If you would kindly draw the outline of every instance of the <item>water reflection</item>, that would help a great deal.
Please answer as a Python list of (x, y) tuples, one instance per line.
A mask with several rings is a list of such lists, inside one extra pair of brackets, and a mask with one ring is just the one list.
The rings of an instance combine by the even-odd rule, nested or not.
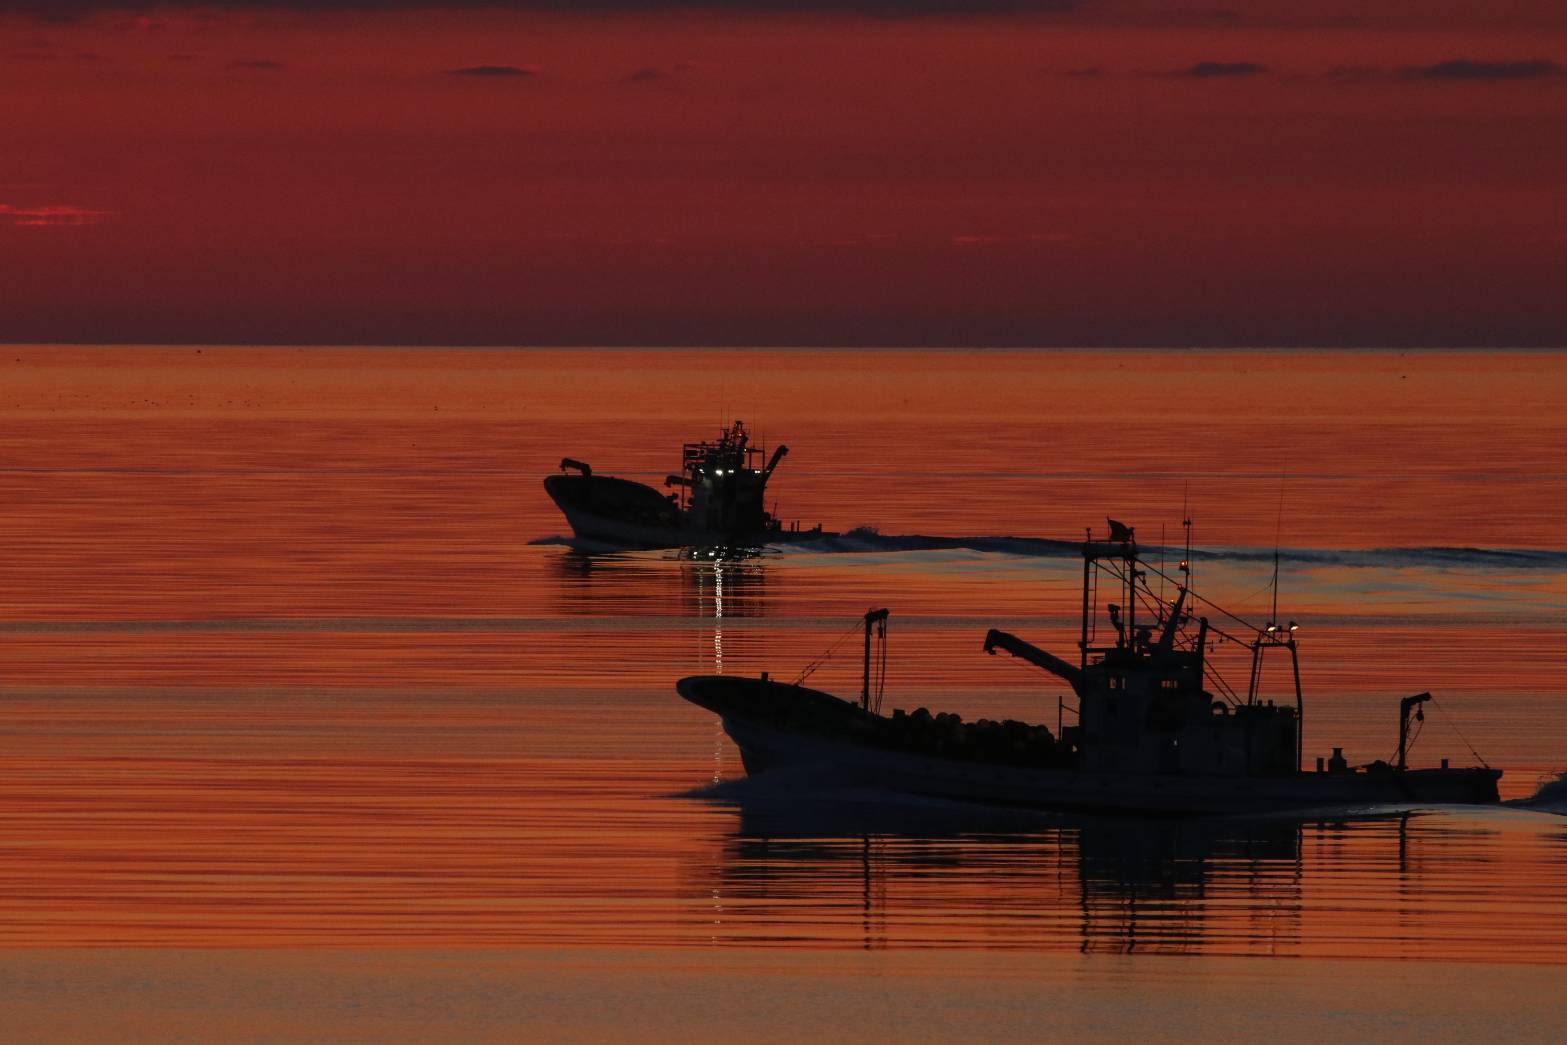
[(697, 557), (672, 551), (599, 553), (564, 547), (550, 562), (550, 569), (559, 583), (555, 587), (563, 612), (575, 615), (667, 615), (673, 607), (679, 607), (682, 616), (718, 620), (729, 618), (758, 618), (764, 616), (768, 581), (766, 560), (758, 556)]
[[(805, 902), (799, 891), (838, 886), (853, 899), (857, 874), (864, 947), (886, 946), (912, 928), (930, 944), (941, 944), (949, 919), (1000, 947), (1037, 945), (1042, 937), (1071, 937), (1082, 952), (1198, 952), (1239, 932), (1247, 946), (1288, 951), (1299, 939), (1302, 822), (1160, 821), (982, 814), (976, 825), (973, 811), (950, 810), (929, 824), (925, 810), (863, 806), (839, 811), (832, 829), (742, 805), (735, 834), (726, 842), (721, 889), (733, 899)], [(1245, 926), (1231, 925), (1227, 908), (1245, 911)]]
[(722, 559), (681, 561), (683, 605), (690, 615), (719, 621), (736, 618), (758, 618), (765, 615), (768, 577), (765, 563), (759, 558), (745, 559)]
[[(1531, 952), (1558, 946), (1567, 926), (1556, 914), (1542, 921), (1519, 911), (1533, 887), (1500, 883), (1497, 860), (1510, 852), (1520, 858), (1542, 840), (1532, 831), (1519, 835), (1446, 813), (1265, 820), (1096, 818), (1008, 812), (950, 804), (847, 797), (830, 803), (790, 800), (781, 791), (798, 792), (798, 784), (762, 792), (755, 779), (715, 790), (707, 797), (735, 814), (710, 889), (724, 904), (730, 937), (829, 941), (866, 948), (921, 946), (1074, 949), (1087, 953), (1357, 954), (1400, 957)], [(1470, 879), (1464, 911), (1454, 910), (1448, 886)], [(1494, 897), (1472, 883), (1481, 876), (1499, 886)]]
[[(726, 673), (744, 661), (744, 670), (753, 670), (766, 642), (764, 632), (753, 625), (766, 615), (769, 581), (767, 563), (757, 555), (696, 555), (673, 551), (594, 553), (566, 547), (553, 557), (549, 567), (557, 582), (552, 588), (562, 617), (640, 619), (650, 627), (666, 624), (665, 641), (674, 640), (658, 661), (668, 666), (668, 676), (693, 672)], [(658, 637), (644, 631), (640, 638), (656, 642)]]

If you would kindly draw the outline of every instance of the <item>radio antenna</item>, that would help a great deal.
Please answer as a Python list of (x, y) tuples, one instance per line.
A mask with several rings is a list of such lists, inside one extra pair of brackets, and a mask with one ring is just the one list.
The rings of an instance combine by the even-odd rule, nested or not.
[(1272, 609), (1269, 624), (1278, 624), (1278, 595), (1280, 564), (1280, 543), (1282, 524), (1282, 511), (1284, 503), (1285, 485), (1288, 470), (1282, 470), (1281, 474), (1279, 500), (1276, 526), (1272, 588)]
[(1192, 586), (1191, 577), (1192, 520), (1189, 508), (1189, 480), (1183, 487), (1183, 501), (1182, 524), (1185, 532), (1184, 553), (1179, 568), (1183, 574), (1183, 584), (1190, 590)]

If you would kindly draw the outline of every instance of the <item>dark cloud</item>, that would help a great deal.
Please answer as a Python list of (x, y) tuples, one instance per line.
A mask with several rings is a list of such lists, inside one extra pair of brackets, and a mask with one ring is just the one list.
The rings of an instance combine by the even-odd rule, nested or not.
[(621, 78), (621, 82), (629, 84), (642, 83), (650, 83), (674, 79), (685, 73), (689, 72), (695, 67), (689, 62), (678, 62), (666, 67), (648, 66), (636, 69)]
[(1376, 66), (1360, 65), (1340, 65), (1332, 68), (1325, 74), (1327, 79), (1342, 82), (1349, 83), (1380, 79), (1386, 76), (1386, 70)]
[(1200, 8), (1178, 7), (1156, 12), (1155, 17), (1162, 21), (1179, 24), (1217, 24), (1231, 26), (1240, 24), (1244, 19), (1239, 11), (1228, 8)]
[(510, 65), (495, 65), (487, 64), (447, 70), (449, 75), (472, 77), (515, 78), (531, 77), (537, 74), (535, 69)]
[(66, 22), (93, 13), (142, 11), (153, 8), (192, 8), (275, 9), (364, 12), (433, 9), (502, 9), (593, 14), (673, 10), (735, 11), (741, 13), (835, 13), (896, 18), (901, 17), (1024, 14), (1071, 10), (1081, 7), (1086, 0), (443, 0), (233, 0), (227, 3), (211, 0), (0, 0), (0, 13), (19, 12), (52, 22)]
[(1451, 59), (1428, 65), (1402, 67), (1397, 69), (1365, 65), (1343, 65), (1332, 68), (1325, 75), (1327, 79), (1344, 83), (1380, 81), (1431, 81), (1486, 82), (1567, 78), (1567, 66), (1545, 59), (1482, 61), (1467, 59)]
[(1407, 67), (1398, 71), (1403, 79), (1428, 80), (1483, 81), (1534, 79), (1567, 76), (1567, 68), (1554, 61), (1542, 59), (1489, 61), (1462, 58), (1443, 61), (1431, 65)]
[(1201, 61), (1180, 72), (1180, 76), (1199, 79), (1216, 78), (1245, 77), (1261, 75), (1269, 71), (1267, 66), (1254, 62), (1245, 61), (1235, 62)]

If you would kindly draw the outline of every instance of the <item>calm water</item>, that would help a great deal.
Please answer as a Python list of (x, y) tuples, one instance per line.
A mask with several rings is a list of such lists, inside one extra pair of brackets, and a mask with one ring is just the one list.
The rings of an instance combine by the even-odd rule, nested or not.
[[(1526, 969), (1567, 963), (1567, 803), (1304, 823), (1155, 824), (1016, 816), (821, 790), (810, 779), (748, 780), (711, 717), (674, 697), (673, 679), (696, 672), (796, 674), (871, 604), (893, 609), (888, 704), (1056, 722), (1059, 686), (978, 646), (993, 624), (1060, 651), (1073, 643), (1080, 565), (1026, 538), (1074, 536), (1112, 515), (1176, 546), (1184, 502), (1195, 519), (1197, 583), (1229, 608), (1266, 618), (1275, 542), (1283, 548), (1279, 614), (1302, 622), (1307, 758), (1341, 745), (1355, 762), (1387, 757), (1396, 743), (1397, 698), (1426, 688), (1438, 695), (1411, 761), (1484, 759), (1505, 770), (1504, 797), (1523, 800), (1567, 765), (1567, 354), (1387, 353), (600, 352), (14, 348), (0, 354), (0, 541), (0, 936), (10, 977), (104, 1007), (161, 996), (148, 968), (210, 999), (238, 982), (369, 960), (395, 981), (405, 952), (494, 987), (543, 976), (568, 998), (599, 970), (632, 992), (665, 975), (810, 993), (809, 967), (883, 983), (872, 1009), (962, 978), (998, 1004), (1023, 1004), (1042, 984), (1177, 990), (1184, 979), (1279, 978), (1292, 967), (1357, 998), (1349, 958), (1390, 991), (1497, 978), (1517, 1035), (1549, 1037), (1567, 1021)], [(607, 472), (655, 481), (678, 465), (678, 446), (735, 416), (793, 449), (773, 483), (782, 516), (871, 535), (726, 564), (656, 553), (587, 556), (572, 550), (539, 481), (567, 454)], [(276, 948), (292, 957), (191, 964), (186, 948)], [(826, 663), (814, 683), (847, 692), (857, 685), (853, 659)], [(707, 1028), (713, 1034), (757, 1030), (736, 1010)], [(1125, 1023), (1073, 1025), (1090, 1037), (1139, 1033)], [(63, 948), (144, 948), (139, 981), (121, 952)], [(1330, 1011), (1321, 996), (1295, 991), (1300, 1013)]]

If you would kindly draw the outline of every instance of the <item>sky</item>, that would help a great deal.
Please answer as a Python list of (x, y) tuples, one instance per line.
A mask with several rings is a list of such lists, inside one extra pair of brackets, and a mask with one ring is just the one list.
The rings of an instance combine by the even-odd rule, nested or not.
[(1155, 0), (894, 0), (343, 2), (120, 4), (0, 0), (0, 341), (302, 344), (1567, 346), (1567, 7), (1558, 0), (1219, 0), (1219, 6)]

